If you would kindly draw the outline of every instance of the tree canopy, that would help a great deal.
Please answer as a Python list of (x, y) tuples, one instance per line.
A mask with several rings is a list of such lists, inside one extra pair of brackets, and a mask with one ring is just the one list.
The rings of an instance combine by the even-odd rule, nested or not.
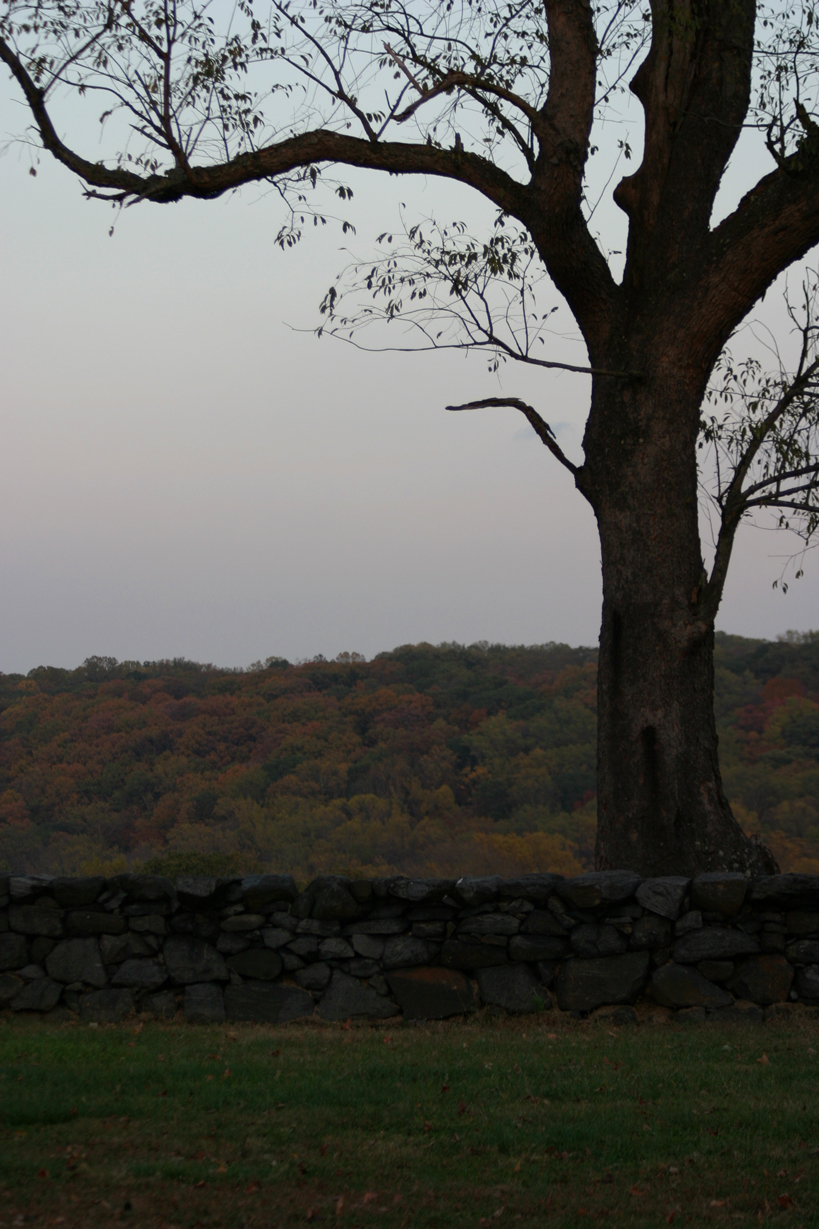
[[(74, 873), (148, 865), (183, 872), (291, 871), (304, 880), (321, 873), (519, 873), (538, 869), (578, 873), (593, 866), (595, 815), (596, 651), (558, 646), (422, 645), (402, 647), (366, 662), (356, 654), (292, 665), (276, 660), (239, 672), (184, 661), (143, 663), (93, 658), (75, 671), (39, 668), (25, 676), (0, 675), (0, 868), (20, 872)], [(727, 793), (748, 830), (760, 833), (787, 870), (819, 871), (819, 639), (816, 634), (771, 643), (720, 634), (716, 654), (717, 712)]]

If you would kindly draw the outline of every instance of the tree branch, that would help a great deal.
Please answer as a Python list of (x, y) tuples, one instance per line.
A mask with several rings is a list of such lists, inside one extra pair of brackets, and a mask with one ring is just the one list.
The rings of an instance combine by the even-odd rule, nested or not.
[(179, 166), (165, 174), (140, 176), (120, 168), (112, 169), (81, 157), (59, 139), (43, 100), (43, 94), (8, 43), (0, 38), (0, 58), (9, 67), (24, 92), (45, 149), (92, 187), (105, 189), (113, 200), (142, 199), (160, 203), (174, 202), (186, 197), (204, 199), (218, 196), (250, 182), (279, 177), (287, 172), (322, 162), (338, 163), (400, 174), (423, 174), (453, 179), (474, 187), (505, 212), (520, 218), (526, 188), (482, 156), (460, 149), (446, 150), (427, 144), (396, 142), (375, 142), (323, 129), (309, 131), (256, 150), (238, 154), (221, 165), (190, 167), (184, 173)]
[(551, 428), (533, 408), (518, 398), (488, 398), (465, 404), (445, 406), (446, 410), (454, 412), (484, 408), (509, 407), (518, 409), (523, 413), (543, 443), (564, 467), (576, 478), (580, 469), (569, 461), (557, 443), (555, 435)]

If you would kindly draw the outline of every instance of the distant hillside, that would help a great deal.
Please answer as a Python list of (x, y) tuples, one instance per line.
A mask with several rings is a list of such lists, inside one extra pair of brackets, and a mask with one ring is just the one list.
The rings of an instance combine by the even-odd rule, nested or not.
[[(595, 821), (595, 650), (554, 644), (527, 647), (422, 645), (399, 648), (368, 663), (354, 654), (294, 665), (275, 659), (242, 672), (178, 660), (141, 664), (94, 657), (74, 672), (43, 667), (21, 675), (0, 675), (0, 870), (73, 874), (145, 866), (168, 871), (289, 870), (303, 880), (322, 873), (383, 874), (515, 873), (543, 868), (576, 874), (592, 865)], [(819, 872), (819, 632), (772, 642), (717, 636), (717, 710), (726, 790), (746, 831), (760, 831), (786, 869)]]

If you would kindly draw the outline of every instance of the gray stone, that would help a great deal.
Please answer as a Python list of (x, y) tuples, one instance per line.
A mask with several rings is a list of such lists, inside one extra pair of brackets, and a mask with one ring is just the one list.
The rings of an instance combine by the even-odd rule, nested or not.
[(384, 970), (428, 964), (437, 954), (439, 949), (437, 944), (432, 943), (409, 936), (397, 936), (389, 938), (386, 942), (381, 962)]
[(0, 933), (5, 933), (9, 930), (7, 913), (4, 911), (2, 906), (0, 906)]
[(457, 935), (472, 935), (481, 936), (490, 934), (510, 936), (518, 933), (520, 929), (520, 920), (510, 914), (494, 913), (488, 913), (467, 918), (460, 922), (457, 928)]
[(534, 962), (559, 959), (568, 951), (569, 944), (567, 939), (548, 935), (516, 935), (509, 940), (508, 951), (509, 958), (514, 961)]
[(744, 902), (749, 882), (743, 874), (734, 872), (708, 872), (694, 878), (691, 885), (691, 900), (692, 908), (729, 917), (738, 914)]
[(140, 1009), (157, 1019), (168, 1020), (175, 1018), (177, 1010), (177, 997), (172, 991), (163, 991), (158, 993), (145, 995), (141, 1000)]
[(231, 881), (208, 876), (181, 876), (176, 879), (175, 883), (179, 904), (189, 908), (200, 909), (206, 905), (212, 905), (219, 890), (223, 888)]
[(400, 1006), (405, 1019), (442, 1019), (475, 1011), (476, 1005), (470, 982), (460, 971), (436, 967), (422, 967), (391, 972), (386, 980)]
[(358, 916), (362, 909), (350, 890), (349, 879), (333, 876), (315, 879), (308, 890), (312, 893), (311, 917), (322, 920), (348, 921)]
[(644, 880), (636, 890), (636, 900), (644, 908), (667, 919), (674, 921), (678, 918), (690, 879), (678, 876), (666, 876)]
[(53, 938), (62, 937), (63, 931), (62, 912), (55, 908), (45, 908), (35, 905), (10, 906), (8, 913), (8, 918), (11, 931), (32, 936), (45, 936)]
[(221, 987), (212, 983), (188, 984), (185, 989), (184, 1006), (184, 1015), (187, 1022), (197, 1024), (223, 1023), (226, 1017), (225, 998)]
[(8, 890), (12, 901), (21, 901), (41, 893), (50, 887), (53, 878), (47, 876), (32, 875), (34, 876), (10, 876)]
[(447, 928), (447, 923), (443, 921), (419, 921), (412, 924), (412, 935), (417, 938), (422, 939), (430, 939), (436, 941), (443, 941), (446, 936)]
[(46, 1012), (51, 1010), (56, 1006), (63, 989), (62, 984), (47, 977), (39, 977), (23, 985), (23, 987), (11, 1002), (11, 1009), (15, 1011), (28, 1010)]
[(133, 991), (129, 989), (113, 989), (109, 988), (91, 992), (82, 996), (79, 1009), (81, 1019), (89, 1022), (102, 1023), (116, 1023), (134, 1011), (134, 998)]
[(100, 988), (106, 985), (107, 979), (100, 954), (99, 942), (95, 937), (71, 939), (58, 943), (46, 959), (46, 968), (50, 978), (65, 983), (82, 983)]
[(819, 875), (793, 874), (781, 874), (757, 878), (752, 884), (748, 896), (749, 901), (757, 907), (812, 911), (819, 910)]
[(698, 1006), (713, 1009), (731, 1004), (734, 1000), (724, 989), (708, 981), (695, 969), (670, 962), (653, 972), (651, 983), (651, 992), (656, 1001), (665, 1007), (682, 1008)]
[(320, 938), (325, 938), (339, 936), (341, 932), (341, 924), (337, 921), (305, 918), (298, 923), (297, 934), (301, 935), (305, 934)]
[(0, 1008), (7, 1007), (21, 990), (25, 984), (20, 977), (9, 974), (0, 974)]
[(640, 884), (640, 877), (629, 871), (597, 871), (563, 880), (556, 887), (557, 892), (562, 899), (581, 909), (592, 909), (618, 903), (632, 897)]
[(355, 956), (355, 949), (343, 938), (339, 936), (324, 939), (319, 942), (319, 954), (322, 960), (335, 959), (348, 959)]
[(506, 947), (477, 941), (469, 943), (461, 940), (450, 939), (443, 944), (441, 952), (441, 963), (448, 968), (468, 970), (508, 963)]
[(170, 938), (165, 943), (163, 952), (169, 976), (178, 984), (186, 984), (209, 981), (228, 981), (229, 973), (224, 958), (215, 948), (198, 939), (188, 936), (178, 935)]
[(682, 1008), (677, 1011), (675, 1018), (677, 1022), (685, 1024), (702, 1023), (706, 1021), (707, 1015), (705, 1008), (701, 1006), (691, 1006), (693, 1007)]
[(667, 918), (650, 913), (633, 921), (629, 945), (634, 950), (647, 950), (665, 947), (671, 944), (673, 937), (673, 923)]
[(269, 915), (267, 919), (268, 925), (274, 928), (278, 928), (287, 930), (292, 933), (296, 933), (299, 925), (299, 919), (286, 912), (276, 911)]
[(47, 957), (56, 946), (57, 940), (43, 936), (36, 936), (29, 941), (29, 959), (35, 963), (44, 963)]
[(765, 1015), (762, 1008), (753, 1003), (745, 1002), (734, 1002), (711, 1012), (709, 1018), (713, 1022), (759, 1023), (764, 1021)]
[(351, 881), (350, 890), (356, 900), (360, 903), (368, 903), (373, 897), (373, 885), (369, 880), (363, 879)]
[(167, 933), (167, 925), (164, 917), (157, 914), (151, 914), (138, 917), (132, 917), (129, 923), (129, 927), (131, 931), (139, 933), (147, 933), (159, 936), (165, 936)]
[(766, 1006), (787, 1000), (794, 976), (794, 970), (784, 957), (775, 955), (759, 955), (744, 961), (737, 970), (736, 974), (728, 984), (728, 988), (736, 998), (746, 1000)]
[[(99, 939), (101, 956), (105, 965), (120, 964), (123, 960), (152, 955), (152, 950), (142, 937), (129, 933), (119, 935), (102, 934)], [(89, 940), (76, 940), (84, 942)]]
[[(226, 956), (236, 955), (248, 949), (251, 945), (251, 940), (242, 934), (221, 932), (215, 946), (219, 952)], [(288, 940), (290, 937), (289, 932), (280, 932), (285, 934)]]
[(566, 932), (564, 927), (553, 912), (546, 910), (535, 910), (526, 917), (521, 926), (521, 933), (537, 935), (547, 935), (555, 937), (563, 937)]
[(114, 877), (111, 881), (111, 887), (116, 891), (124, 893), (130, 903), (148, 903), (165, 902), (175, 909), (177, 902), (176, 890), (172, 881), (166, 877), (126, 873)]
[(280, 949), (279, 953), (282, 959), (284, 971), (288, 973), (292, 973), (303, 968), (305, 964), (298, 956), (284, 949)]
[(792, 934), (803, 935), (819, 935), (819, 913), (800, 910), (791, 910), (786, 916), (785, 920), (787, 931)]
[(304, 960), (313, 960), (318, 959), (319, 953), (319, 940), (315, 936), (303, 935), (292, 940), (288, 945), (288, 950), (299, 957)]
[(791, 963), (799, 965), (807, 965), (819, 963), (819, 939), (804, 939), (788, 944), (786, 951), (786, 956)]
[(348, 960), (343, 968), (351, 975), (360, 978), (369, 978), (380, 973), (381, 969), (380, 963), (374, 960), (361, 957)]
[(93, 904), (97, 899), (106, 886), (106, 879), (100, 875), (95, 877), (75, 878), (58, 877), (52, 881), (51, 888), (56, 903), (62, 908), (73, 908)]
[(38, 979), (46, 976), (44, 968), (42, 966), (34, 964), (27, 964), (17, 971), (20, 977), (27, 981)]
[(242, 933), (257, 930), (264, 926), (266, 921), (265, 917), (260, 914), (244, 913), (224, 918), (221, 922), (221, 930), (228, 933)]
[(321, 999), (319, 1006), (319, 1016), (325, 1020), (342, 1021), (359, 1016), (369, 1018), (389, 1018), (397, 1014), (397, 1008), (389, 1000), (378, 994), (376, 990), (339, 970), (334, 970), (330, 982)]
[(674, 932), (675, 936), (680, 937), (694, 930), (703, 929), (703, 919), (700, 910), (690, 910), (677, 921), (674, 928)]
[(702, 976), (708, 980), (715, 983), (722, 983), (727, 982), (734, 972), (734, 964), (730, 961), (717, 961), (711, 960), (701, 962), (697, 967)]
[(556, 982), (556, 993), (560, 1010), (590, 1011), (606, 1004), (617, 1004), (633, 1002), (645, 987), (649, 968), (649, 954), (645, 952), (630, 952), (615, 956), (587, 960), (576, 958), (564, 961)]
[(452, 891), (453, 898), (466, 907), (474, 907), (493, 902), (498, 898), (503, 881), (500, 876), (476, 877), (465, 876), (457, 880)]
[[(238, 899), (243, 900), (249, 912), (260, 913), (269, 912), (272, 905), (284, 902), (290, 903), (298, 897), (298, 891), (294, 879), (289, 875), (263, 874), (243, 878), (238, 886)], [(236, 891), (235, 886), (231, 894)]]
[(0, 971), (21, 968), (27, 961), (28, 957), (26, 939), (20, 934), (8, 932), (0, 935)]
[(366, 919), (344, 927), (341, 933), (346, 936), (365, 935), (381, 935), (386, 936), (400, 934), (407, 930), (409, 923), (402, 918), (391, 917), (376, 919)]
[(476, 975), (481, 997), (485, 1004), (503, 1007), (507, 1012), (518, 1013), (528, 1012), (552, 1006), (551, 996), (535, 978), (528, 966), (520, 964), (478, 970)]
[(331, 969), (325, 962), (317, 962), (303, 969), (296, 971), (295, 980), (302, 989), (313, 991), (322, 991), (327, 985), (331, 976)]
[(418, 880), (401, 878), (391, 882), (388, 893), (395, 898), (415, 904), (430, 904), (442, 900), (454, 887), (455, 881), (451, 879), (428, 879)]
[(541, 872), (526, 874), (503, 881), (500, 890), (501, 898), (514, 900), (520, 899), (533, 905), (547, 906), (548, 901), (565, 878), (558, 874)]
[(66, 930), (70, 935), (79, 936), (108, 934), (113, 935), (123, 934), (127, 929), (127, 922), (124, 917), (101, 911), (87, 910), (74, 910), (66, 915)]
[(299, 988), (273, 983), (260, 984), (247, 984), (239, 986), (228, 986), (225, 991), (225, 1007), (228, 1020), (262, 1022), (277, 1024), (312, 1015), (314, 1007), (312, 995)]
[(797, 968), (795, 978), (795, 989), (800, 998), (813, 1000), (819, 998), (819, 964), (811, 966)]
[(620, 954), (628, 948), (628, 940), (617, 928), (603, 923), (583, 923), (572, 930), (570, 940), (572, 948), (576, 955), (586, 958), (602, 957)]
[(119, 966), (116, 973), (112, 979), (112, 985), (116, 987), (123, 987), (142, 990), (155, 990), (167, 980), (167, 969), (155, 959), (140, 958), (127, 960)]
[(244, 977), (262, 981), (273, 981), (281, 974), (283, 966), (282, 960), (278, 953), (266, 948), (251, 948), (241, 953), (228, 957), (226, 962), (229, 968)]
[(262, 930), (262, 938), (266, 947), (275, 950), (287, 944), (292, 938), (292, 934), (289, 930), (279, 927), (268, 927)]
[(720, 927), (704, 927), (681, 937), (674, 943), (673, 954), (674, 960), (679, 964), (696, 964), (704, 960), (733, 959), (740, 956), (755, 954), (759, 951), (759, 945), (754, 936), (746, 934), (741, 931)]

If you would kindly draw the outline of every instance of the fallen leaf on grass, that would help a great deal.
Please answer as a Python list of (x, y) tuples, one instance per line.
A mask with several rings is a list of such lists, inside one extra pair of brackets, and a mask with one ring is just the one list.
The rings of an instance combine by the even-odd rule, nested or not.
[(307, 1209), (305, 1217), (307, 1221), (313, 1220), (316, 1216), (316, 1209), (312, 1207)]
[(368, 1191), (364, 1193), (363, 1202), (365, 1205), (369, 1203), (374, 1201), (377, 1197), (377, 1192), (373, 1191)]
[(466, 1112), (466, 1105), (463, 1101), (459, 1101), (457, 1109), (458, 1115), (461, 1116)]
[(723, 1207), (729, 1202), (728, 1199), (724, 1199), (720, 1200), (712, 1199), (709, 1206), (713, 1208)]
[(769, 1060), (767, 1054), (763, 1054), (756, 1062), (760, 1065), (769, 1065)]
[(784, 1209), (788, 1209), (793, 1207), (793, 1202), (789, 1194), (785, 1193), (777, 1197), (777, 1204)]
[(674, 1222), (676, 1213), (673, 1210), (666, 1219), (666, 1223), (671, 1224)]
[(229, 1078), (232, 1074), (232, 1073), (229, 1068), (226, 1068), (223, 1074), (222, 1078), (224, 1079)]
[(245, 1189), (245, 1193), (254, 1193), (259, 1190), (259, 1181), (254, 1181), (248, 1185)]
[(431, 1124), (427, 1122), (424, 1123), (424, 1128), (423, 1128), (425, 1132), (429, 1132), (433, 1129), (432, 1128)]
[(648, 1192), (644, 1189), (640, 1189), (635, 1185), (630, 1188), (630, 1192), (632, 1195), (639, 1196), (646, 1194)]
[(47, 1172), (45, 1168), (41, 1168), (36, 1175), (40, 1178), (47, 1178), (48, 1176)]
[(448, 1084), (444, 1084), (441, 1088), (441, 1092), (442, 1094), (446, 1093), (450, 1090), (450, 1086)]

